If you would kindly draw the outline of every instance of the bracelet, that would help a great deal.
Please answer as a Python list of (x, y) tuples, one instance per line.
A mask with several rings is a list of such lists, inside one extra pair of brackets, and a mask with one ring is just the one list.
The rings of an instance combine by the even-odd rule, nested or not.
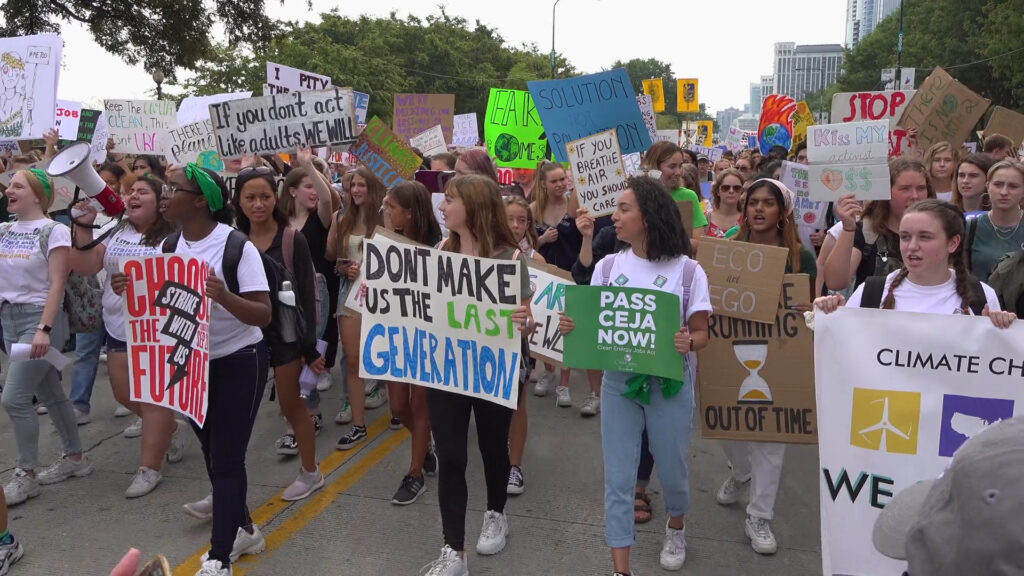
[(854, 228), (850, 229), (849, 229), (845, 227), (842, 228), (842, 231), (847, 232), (854, 232), (854, 234), (857, 230), (856, 226)]

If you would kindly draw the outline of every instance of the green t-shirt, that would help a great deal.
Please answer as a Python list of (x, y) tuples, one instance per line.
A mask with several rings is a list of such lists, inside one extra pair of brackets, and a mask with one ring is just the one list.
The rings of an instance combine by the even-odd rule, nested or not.
[(1024, 222), (1017, 226), (1007, 238), (1001, 237), (996, 231), (987, 213), (976, 217), (976, 223), (970, 221), (969, 226), (976, 226), (970, 257), (971, 271), (978, 280), (986, 282), (1000, 260), (1005, 254), (1018, 251), (1024, 247)]
[[(801, 246), (800, 253), (800, 267), (801, 269), (799, 273), (804, 274), (808, 274), (811, 278), (812, 283), (815, 281), (817, 273), (816, 261), (816, 257), (814, 252), (805, 247)], [(792, 273), (791, 267), (787, 260), (786, 273)]]
[(694, 229), (708, 226), (708, 222), (700, 203), (700, 197), (693, 191), (684, 187), (680, 187), (671, 193), (673, 200), (677, 202), (684, 201), (690, 201), (693, 205), (693, 219), (692, 226), (690, 229), (691, 235)]

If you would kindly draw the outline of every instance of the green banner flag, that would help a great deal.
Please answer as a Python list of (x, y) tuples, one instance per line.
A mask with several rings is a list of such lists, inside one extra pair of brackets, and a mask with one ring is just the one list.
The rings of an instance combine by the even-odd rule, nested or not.
[(502, 167), (535, 169), (540, 161), (548, 156), (547, 137), (530, 93), (525, 91), (497, 88), (491, 88), (485, 118), (484, 132), (488, 153), (496, 158), (497, 165)]
[(678, 380), (683, 379), (684, 371), (683, 358), (674, 347), (674, 334), (680, 330), (680, 304), (678, 295), (664, 291), (606, 286), (578, 286), (570, 285), (565, 287), (565, 315), (575, 321), (575, 329), (565, 336), (563, 362), (567, 367), (618, 371), (655, 376)]

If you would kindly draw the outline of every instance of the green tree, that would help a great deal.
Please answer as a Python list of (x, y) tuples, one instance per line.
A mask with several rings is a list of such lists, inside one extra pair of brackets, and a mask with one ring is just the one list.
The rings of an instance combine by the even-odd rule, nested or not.
[(160, 71), (173, 80), (176, 68), (193, 69), (200, 60), (209, 56), (213, 47), (212, 32), (215, 24), (222, 26), (229, 44), (263, 45), (269, 42), (278, 28), (266, 14), (264, 0), (136, 0), (128, 1), (94, 0), (0, 0), (0, 14), (4, 15), (0, 28), (0, 36), (15, 36), (59, 31), (61, 22), (77, 22), (85, 25), (97, 43), (111, 53), (118, 55), (130, 64), (143, 64), (147, 69)]

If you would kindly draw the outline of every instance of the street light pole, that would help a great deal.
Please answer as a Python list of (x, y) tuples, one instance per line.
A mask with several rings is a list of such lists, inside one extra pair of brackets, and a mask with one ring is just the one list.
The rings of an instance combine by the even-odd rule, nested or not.
[(556, 8), (560, 0), (555, 0), (555, 1), (552, 7), (552, 38), (551, 61), (551, 79), (555, 78), (556, 59), (555, 44), (555, 28)]
[(903, 42), (904, 35), (903, 28), (904, 19), (903, 10), (903, 0), (900, 0), (899, 25), (897, 51), (897, 60), (895, 72), (895, 90), (902, 90), (902, 64)]
[(159, 70), (154, 70), (151, 75), (152, 79), (156, 84), (156, 90), (157, 100), (162, 100), (162, 83), (164, 82), (165, 78), (164, 74)]

